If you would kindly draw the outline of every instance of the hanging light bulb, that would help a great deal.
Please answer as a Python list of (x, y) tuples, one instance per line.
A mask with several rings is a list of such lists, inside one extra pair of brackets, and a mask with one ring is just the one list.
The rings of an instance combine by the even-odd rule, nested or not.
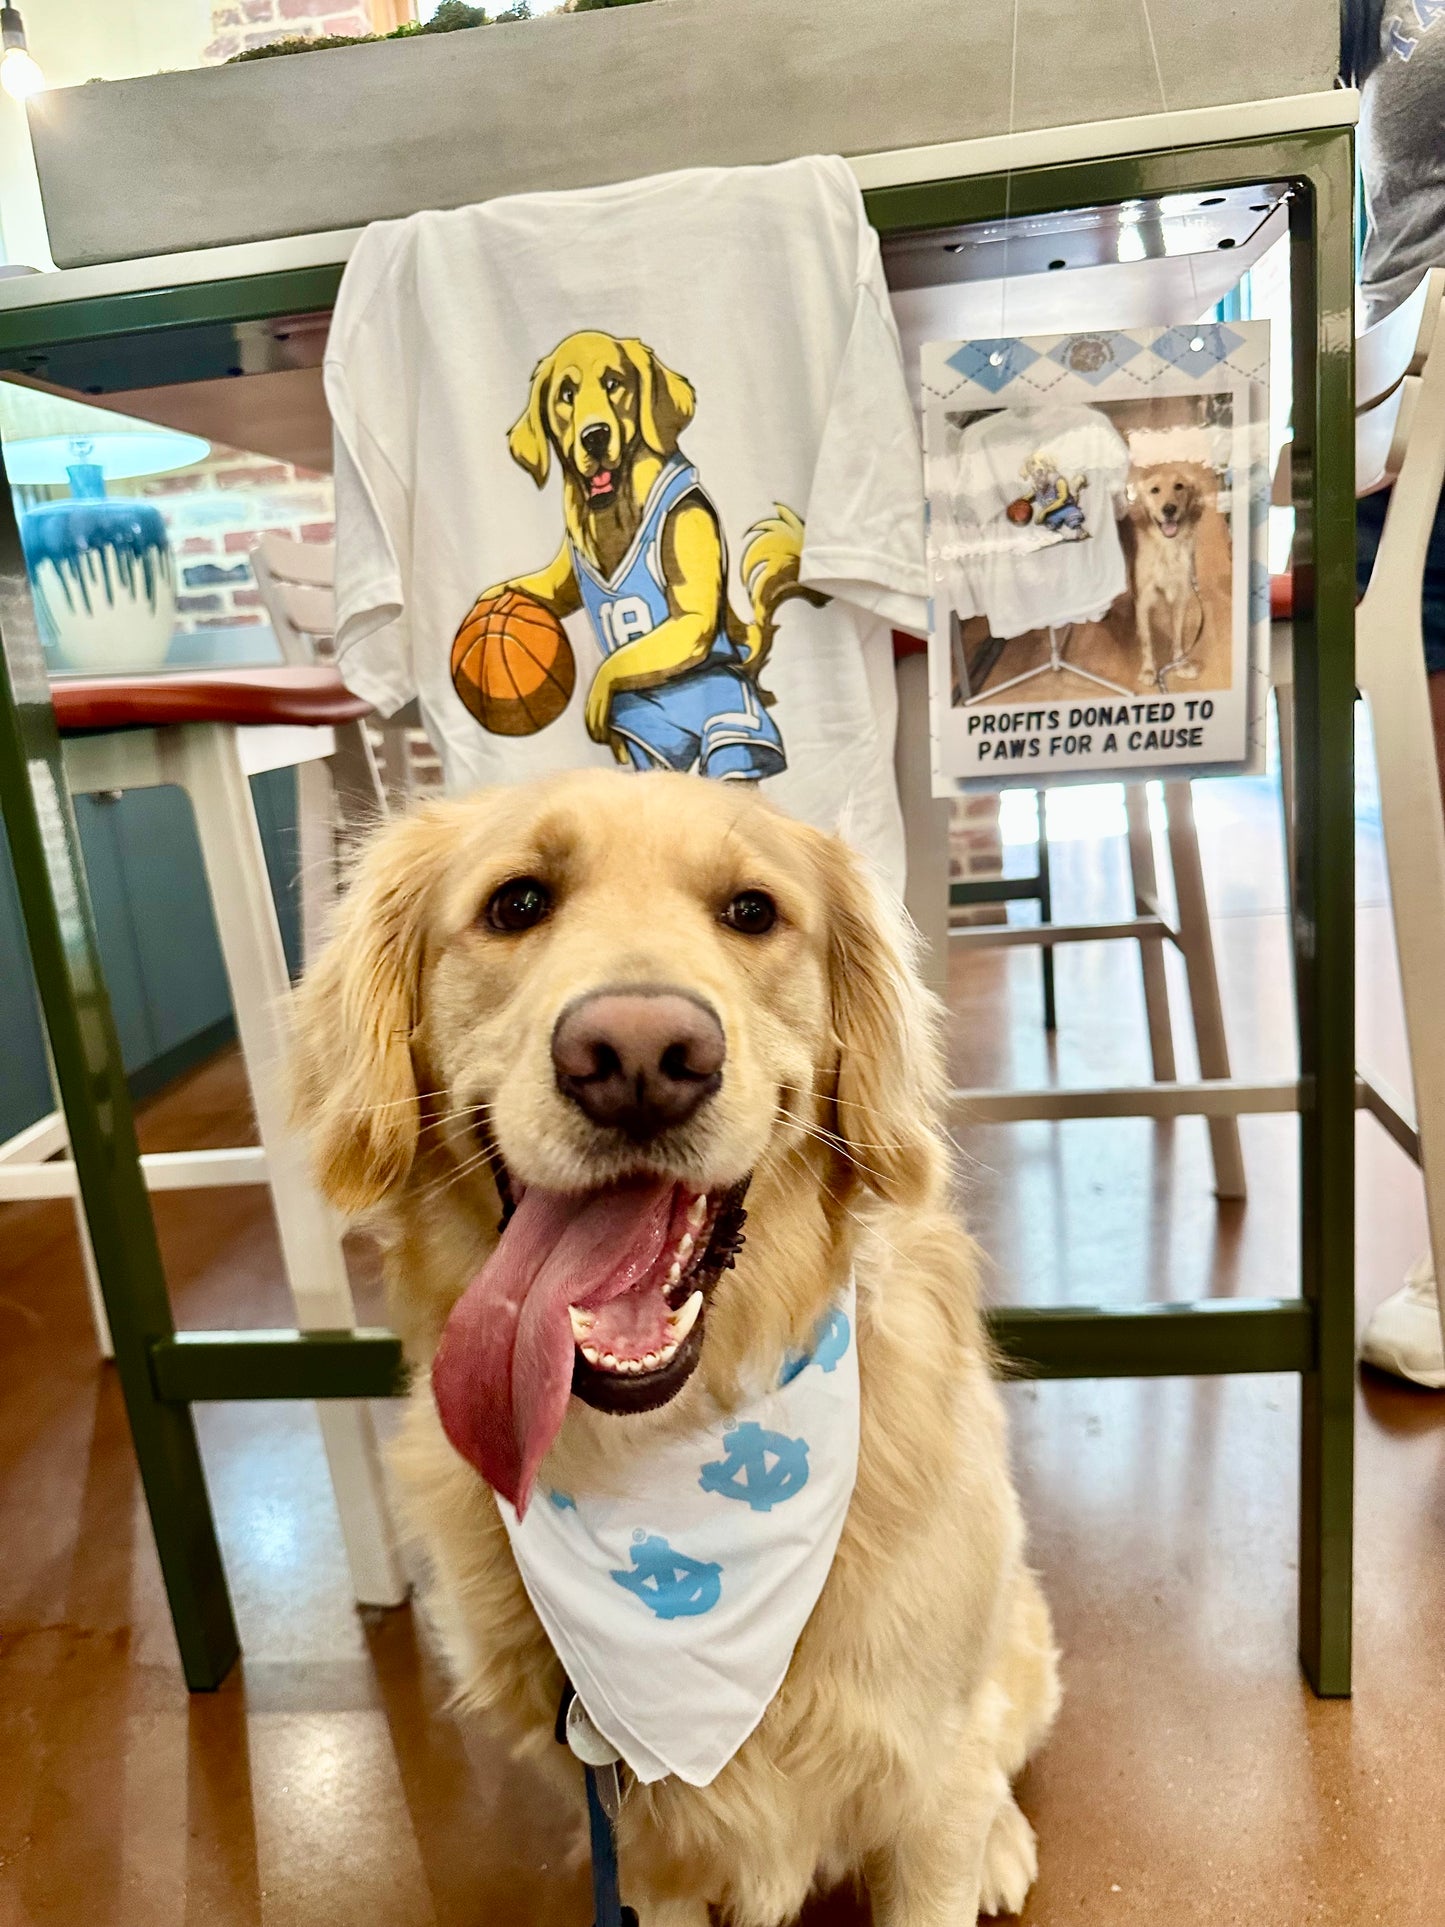
[(0, 86), (15, 99), (23, 101), (43, 91), (46, 83), (42, 70), (28, 50), (24, 22), (17, 6), (0, 5), (0, 40), (3, 44), (3, 52), (0, 56)]

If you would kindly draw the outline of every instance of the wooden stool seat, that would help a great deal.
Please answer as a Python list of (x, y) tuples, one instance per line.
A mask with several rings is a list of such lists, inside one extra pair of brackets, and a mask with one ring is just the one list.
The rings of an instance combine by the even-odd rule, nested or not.
[(336, 726), (370, 715), (370, 704), (350, 693), (333, 666), (285, 666), (148, 675), (56, 679), (50, 691), (61, 736), (188, 724)]

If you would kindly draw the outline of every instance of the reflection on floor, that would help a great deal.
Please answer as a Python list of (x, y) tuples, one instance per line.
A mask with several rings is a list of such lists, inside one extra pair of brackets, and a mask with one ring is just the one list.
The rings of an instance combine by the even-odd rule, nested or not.
[[(40, 1203), (4, 1212), (0, 1472), (0, 1921), (62, 1927), (522, 1927), (582, 1927), (590, 1916), (583, 1878), (565, 1864), (570, 1823), (479, 1734), (453, 1723), (431, 1636), (420, 1616), (353, 1611), (313, 1415), (284, 1405), (203, 1413), (204, 1446), (246, 1648), (245, 1665), (218, 1695), (189, 1701), (182, 1690), (114, 1383), (93, 1361), (67, 1208)], [(1026, 1917), (1033, 1927), (1102, 1922), (1138, 1927), (1282, 1927), (1359, 1922), (1438, 1927), (1445, 1888), (1445, 1400), (1370, 1378), (1361, 1386), (1357, 1696), (1351, 1705), (1313, 1703), (1297, 1677), (1293, 1644), (1296, 1389), (1290, 1381), (1013, 1386), (1016, 1461), (1066, 1652), (1067, 1701), (1055, 1741), (1026, 1777), (1023, 1801), (1042, 1831), (1042, 1875)], [(1221, 1210), (1212, 1201), (1203, 1124), (1087, 1123), (974, 1130), (961, 1141), (960, 1180), (1000, 1297), (1055, 1302), (1291, 1290), (1296, 1243), (1291, 1123), (1245, 1121), (1251, 1201)], [(1137, 961), (1119, 944), (1061, 952), (1057, 1046), (1041, 1036), (1037, 954), (1007, 950), (955, 960), (955, 1068), (971, 1083), (1144, 1076), (1146, 1061)], [(1271, 790), (1263, 783), (1203, 787), (1199, 805), (1236, 1069), (1285, 1072), (1292, 1055), (1288, 976)], [(237, 1192), (157, 1200), (165, 1251), (183, 1323), (285, 1323), (273, 1229), (254, 1197)], [(1419, 1180), (1369, 1121), (1361, 1122), (1361, 1314), (1391, 1287), (1423, 1239)], [(1361, 1025), (1368, 1059), (1403, 1083), (1398, 1003), (1375, 844), (1362, 838)], [(148, 1109), (147, 1148), (235, 1141), (246, 1116), (237, 1065), (224, 1058)], [(1118, 847), (1060, 835), (1054, 858), (1059, 916), (1118, 914), (1124, 894)], [(846, 1894), (815, 1903), (807, 1927), (863, 1927), (867, 1908)], [(357, 1254), (370, 1314), (379, 1311), (365, 1254)]]

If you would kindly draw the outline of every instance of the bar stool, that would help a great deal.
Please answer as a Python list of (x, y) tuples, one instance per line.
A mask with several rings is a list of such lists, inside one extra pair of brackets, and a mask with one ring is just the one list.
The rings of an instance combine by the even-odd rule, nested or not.
[[(284, 1081), (289, 976), (248, 779), (268, 769), (306, 768), (334, 755), (338, 734), (359, 729), (369, 706), (348, 692), (333, 667), (287, 667), (55, 682), (52, 696), (70, 790), (79, 795), (176, 784), (192, 805), (260, 1138), (260, 1146), (147, 1155), (141, 1161), (150, 1190), (268, 1184), (298, 1326), (309, 1331), (351, 1330), (357, 1325), (337, 1219), (310, 1182), (304, 1156), (289, 1129)], [(357, 1600), (374, 1606), (399, 1604), (408, 1591), (392, 1528), (371, 1411), (363, 1401), (330, 1401), (316, 1405)], [(74, 1168), (67, 1160), (34, 1163), (0, 1154), (0, 1200), (78, 1194)], [(32, 1159), (58, 1147), (37, 1137)]]
[[(1393, 490), (1374, 570), (1356, 617), (1356, 681), (1370, 715), (1412, 1090), (1399, 1094), (1367, 1065), (1357, 1072), (1357, 1104), (1370, 1113), (1422, 1172), (1430, 1242), (1437, 1278), (1445, 1277), (1445, 1028), (1438, 1013), (1441, 959), (1445, 952), (1445, 833), (1422, 638), (1422, 592), (1428, 547), (1445, 477), (1445, 269), (1435, 268), (1392, 313), (1356, 338), (1356, 485), (1360, 496), (1389, 484)], [(1280, 737), (1282, 799), (1287, 837), (1293, 840), (1296, 804), (1292, 631), (1295, 579), (1288, 575), (1272, 580), (1272, 677)], [(1283, 507), (1290, 499), (1291, 446), (1286, 442), (1275, 478), (1275, 503)]]
[[(1126, 783), (1124, 791), (1134, 915), (1116, 922), (1060, 925), (1046, 915), (1038, 924), (951, 928), (947, 830), (949, 803), (932, 797), (927, 643), (895, 631), (893, 641), (899, 702), (895, 764), (904, 821), (907, 861), (906, 905), (925, 942), (922, 970), (932, 989), (945, 994), (949, 946), (993, 947), (1002, 944), (1050, 947), (1061, 942), (1132, 940), (1139, 944), (1152, 1074), (1157, 1087), (1175, 1084), (1176, 1064), (1164, 945), (1172, 942), (1184, 960), (1198, 1063), (1202, 1079), (1225, 1085), (1231, 1074), (1214, 949), (1189, 781), (1172, 779), (1163, 783), (1164, 814), (1178, 916), (1172, 924), (1160, 908), (1153, 837), (1143, 785)], [(1130, 1089), (1113, 1089), (1089, 1094), (1074, 1108), (1067, 1093), (1038, 1092), (1039, 1110), (1030, 1110), (1028, 1093), (954, 1092), (958, 1113), (971, 1119), (1130, 1115)], [(1243, 1201), (1247, 1187), (1237, 1116), (1207, 1113), (1216, 1196)], [(1141, 1101), (1138, 1115), (1162, 1114)]]

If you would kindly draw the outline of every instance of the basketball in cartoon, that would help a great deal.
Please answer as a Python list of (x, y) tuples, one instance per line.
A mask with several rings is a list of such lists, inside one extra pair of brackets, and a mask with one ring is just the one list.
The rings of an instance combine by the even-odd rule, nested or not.
[(507, 736), (528, 736), (546, 727), (565, 709), (575, 686), (575, 658), (561, 622), (541, 601), (518, 590), (506, 588), (476, 601), (454, 639), (451, 656), (451, 672), (455, 690), (473, 717), (489, 732)]

